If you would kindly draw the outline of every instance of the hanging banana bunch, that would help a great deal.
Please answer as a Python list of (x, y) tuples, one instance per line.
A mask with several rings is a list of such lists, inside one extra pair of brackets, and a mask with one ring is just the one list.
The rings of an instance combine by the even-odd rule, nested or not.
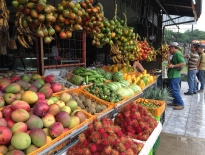
[(147, 62), (157, 61), (157, 57), (156, 59), (157, 54), (157, 50), (154, 49), (154, 47), (151, 47), (150, 51), (146, 59)]
[(167, 54), (169, 50), (169, 45), (165, 43), (163, 44), (162, 44), (161, 48), (157, 50), (157, 54), (162, 56), (162, 61), (167, 60), (168, 60), (168, 55)]
[(9, 27), (8, 23), (9, 19), (9, 13), (10, 13), (8, 9), (7, 8), (5, 0), (0, 0), (0, 54), (4, 55), (7, 54), (6, 46), (9, 38)]
[(9, 13), (10, 13), (8, 9), (7, 8), (5, 0), (0, 0), (0, 18), (1, 16), (0, 21), (0, 34), (5, 33), (7, 33), (9, 29), (8, 21), (9, 19)]
[[(16, 33), (14, 32), (13, 40), (16, 40), (17, 39), (20, 44), (25, 48), (31, 48), (31, 45), (33, 45), (33, 40), (35, 40), (35, 39), (34, 35), (30, 29), (23, 13), (19, 12), (17, 12), (15, 16), (15, 27), (17, 32)], [(11, 47), (12, 49), (12, 44)]]
[(111, 45), (110, 55), (111, 61), (112, 59), (113, 63), (120, 63), (124, 64), (125, 62), (124, 61), (124, 57), (119, 49), (118, 45), (116, 44), (112, 44), (114, 45)]

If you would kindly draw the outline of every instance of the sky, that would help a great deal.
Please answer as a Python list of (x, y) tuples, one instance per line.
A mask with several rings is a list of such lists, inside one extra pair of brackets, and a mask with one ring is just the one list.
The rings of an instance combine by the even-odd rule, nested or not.
[[(198, 29), (202, 31), (205, 31), (205, 1), (202, 1), (202, 12), (200, 16), (200, 17), (197, 22), (185, 24), (182, 24), (178, 25), (180, 29), (178, 30), (178, 29), (175, 25), (167, 27), (167, 29), (177, 32), (179, 31), (180, 32), (182, 33), (188, 30), (192, 30), (192, 23), (193, 25), (193, 29)], [(166, 25), (167, 25), (171, 23), (166, 24), (168, 23), (163, 23)], [(172, 16), (172, 18), (173, 18), (177, 16)], [(165, 17), (166, 20), (169, 17)], [(190, 19), (185, 20), (188, 21), (192, 19)], [(174, 20), (177, 22), (180, 22), (176, 20)]]
[(196, 28), (200, 30), (205, 31), (205, 1), (203, 1), (202, 8), (202, 12), (200, 17), (199, 20), (198, 19), (196, 26), (195, 24), (195, 28)]

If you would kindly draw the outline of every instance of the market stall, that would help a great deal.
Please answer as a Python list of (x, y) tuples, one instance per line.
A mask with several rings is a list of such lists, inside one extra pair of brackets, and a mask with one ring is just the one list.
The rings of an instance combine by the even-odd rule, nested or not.
[[(27, 154), (31, 155), (58, 154), (73, 154), (78, 155), (83, 154), (101, 154), (101, 152), (108, 154), (128, 154), (151, 155), (156, 153), (165, 116), (166, 102), (171, 98), (168, 89), (158, 88), (160, 81), (160, 72), (157, 68), (161, 68), (161, 62), (166, 58), (167, 44), (161, 44), (162, 15), (157, 12), (161, 6), (152, 1), (147, 2), (143, 1), (120, 2), (112, 1), (113, 5), (104, 2), (98, 3), (91, 0), (80, 1), (62, 0), (52, 2), (45, 0), (15, 0), (9, 1), (1, 0), (2, 19), (0, 19), (1, 58), (0, 85), (0, 154)], [(140, 61), (146, 69), (138, 71), (132, 65), (132, 61)], [(132, 24), (134, 14), (136, 22)], [(89, 59), (89, 63), (85, 60)]]

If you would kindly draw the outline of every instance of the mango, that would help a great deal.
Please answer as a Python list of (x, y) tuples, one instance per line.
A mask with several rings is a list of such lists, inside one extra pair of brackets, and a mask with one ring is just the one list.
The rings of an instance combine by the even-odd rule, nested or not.
[(16, 93), (20, 92), (21, 88), (19, 84), (15, 83), (12, 83), (8, 85), (5, 90), (6, 93)]

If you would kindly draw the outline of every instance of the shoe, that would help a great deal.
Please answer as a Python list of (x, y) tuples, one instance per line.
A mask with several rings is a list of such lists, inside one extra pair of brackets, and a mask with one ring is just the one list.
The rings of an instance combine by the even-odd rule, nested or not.
[(193, 95), (193, 93), (187, 92), (185, 93), (183, 94), (185, 95)]
[(204, 92), (204, 90), (199, 90), (198, 93)]
[(177, 106), (172, 109), (176, 110), (180, 110), (184, 109), (184, 106)]
[(166, 105), (170, 106), (177, 106), (177, 104), (172, 103), (170, 103)]
[(195, 94), (197, 94), (197, 92), (192, 93)]

